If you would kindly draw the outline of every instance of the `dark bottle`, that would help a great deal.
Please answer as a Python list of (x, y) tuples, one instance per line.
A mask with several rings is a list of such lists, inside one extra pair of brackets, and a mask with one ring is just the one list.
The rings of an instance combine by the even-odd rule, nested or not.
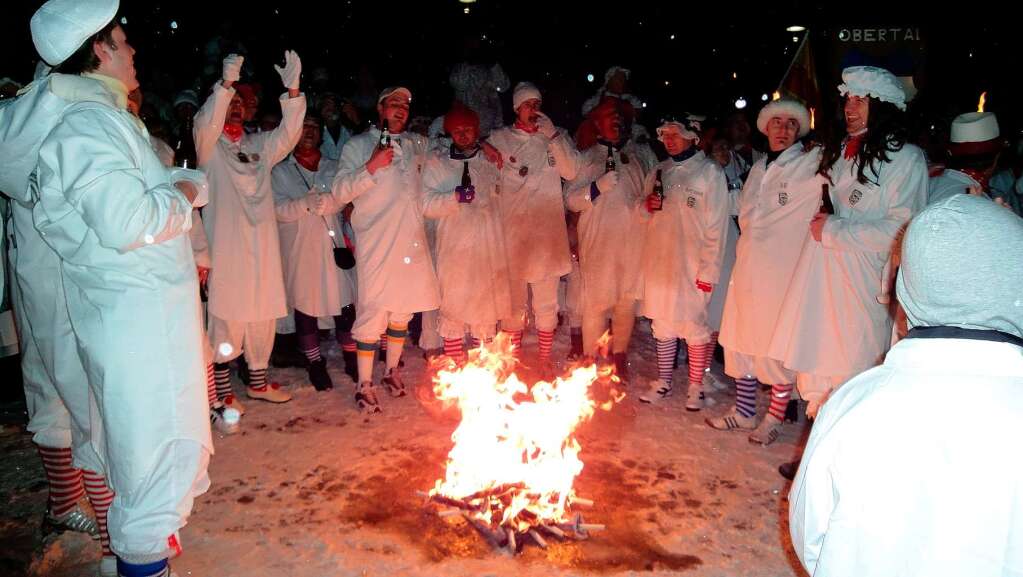
[(821, 196), (822, 204), (820, 209), (820, 213), (827, 214), (835, 214), (835, 210), (830, 195), (829, 188), (829, 184), (823, 182)]
[(195, 169), (197, 162), (197, 156), (190, 130), (187, 134), (183, 134), (176, 142), (174, 150), (174, 165), (183, 168)]
[(463, 171), (461, 179), (461, 187), (467, 188), (472, 185), (469, 169), (469, 162), (464, 160), (463, 165)]
[(662, 169), (657, 169), (655, 176), (655, 180), (653, 186), (653, 192), (657, 197), (661, 203), (653, 210), (660, 211), (663, 207), (663, 202), (665, 197), (664, 192), (662, 178)]
[(612, 145), (608, 144), (607, 147), (607, 156), (605, 164), (605, 172), (613, 172), (616, 168), (616, 163), (613, 154), (613, 150)]

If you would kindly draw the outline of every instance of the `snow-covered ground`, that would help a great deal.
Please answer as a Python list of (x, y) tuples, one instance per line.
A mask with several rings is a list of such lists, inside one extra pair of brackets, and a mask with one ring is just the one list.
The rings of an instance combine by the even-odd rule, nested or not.
[[(579, 432), (585, 468), (576, 483), (577, 493), (597, 503), (585, 513), (586, 521), (609, 527), (586, 542), (552, 543), (546, 551), (530, 545), (515, 559), (495, 552), (462, 520), (440, 519), (414, 492), (429, 489), (441, 475), (454, 423), (432, 420), (412, 396), (397, 400), (382, 395), (384, 414), (368, 417), (358, 414), (352, 401), (352, 383), (342, 374), (340, 353), (332, 343), (327, 353), (335, 390), (319, 394), (307, 383), (303, 369), (275, 369), (271, 377), (291, 387), (296, 398), (284, 406), (248, 401), (241, 434), (218, 439), (210, 471), (213, 487), (197, 501), (191, 521), (181, 534), (185, 553), (171, 564), (178, 576), (448, 576), (659, 575), (773, 577), (804, 575), (790, 548), (786, 518), (788, 484), (775, 468), (797, 454), (803, 425), (787, 425), (779, 441), (767, 448), (749, 444), (744, 433), (715, 432), (703, 422), (729, 408), (733, 395), (731, 387), (707, 390), (711, 406), (699, 413), (686, 413), (683, 393), (658, 406), (641, 405), (635, 398), (656, 371), (654, 347), (647, 324), (638, 322), (631, 353), (633, 383), (628, 398), (609, 413), (601, 412)], [(66, 534), (39, 541), (37, 528), (45, 503), (44, 476), (26, 433), (8, 428), (0, 437), (4, 457), (0, 493), (9, 504), (0, 513), (0, 574), (20, 574), (19, 564), (31, 560), (30, 575), (75, 576), (96, 574), (99, 544), (79, 535)], [(409, 385), (425, 377), (421, 350), (408, 348), (404, 374)], [(567, 334), (559, 333), (554, 356), (563, 359), (568, 347)], [(535, 353), (535, 338), (527, 337), (524, 346), (526, 364)], [(676, 387), (685, 380), (685, 367), (676, 372)], [(761, 392), (761, 413), (769, 395)]]

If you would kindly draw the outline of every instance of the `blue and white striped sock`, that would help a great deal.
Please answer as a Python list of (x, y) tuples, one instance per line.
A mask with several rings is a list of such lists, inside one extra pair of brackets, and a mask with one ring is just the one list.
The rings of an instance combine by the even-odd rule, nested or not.
[(750, 419), (756, 415), (756, 397), (759, 384), (756, 378), (749, 376), (735, 379), (736, 391), (736, 409), (739, 414)]
[(658, 370), (658, 379), (670, 387), (672, 383), (674, 363), (678, 340), (671, 337), (671, 339), (656, 339), (656, 350)]

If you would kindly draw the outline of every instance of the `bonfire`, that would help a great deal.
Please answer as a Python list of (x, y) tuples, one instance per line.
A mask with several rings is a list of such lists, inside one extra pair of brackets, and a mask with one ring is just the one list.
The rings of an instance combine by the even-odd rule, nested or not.
[(456, 410), (461, 420), (451, 437), (454, 444), (448, 456), (444, 478), (423, 496), (444, 508), (438, 512), (443, 517), (462, 516), (495, 547), (519, 551), (527, 536), (540, 547), (547, 547), (545, 538), (584, 539), (604, 525), (584, 523), (577, 509), (592, 506), (592, 502), (576, 495), (572, 485), (584, 466), (580, 456), (582, 448), (575, 434), (578, 426), (592, 417), (597, 409), (609, 410), (624, 397), (610, 363), (582, 362), (564, 376), (528, 385), (514, 372), (518, 362), (510, 340), (501, 336), (471, 351), (463, 364), (444, 356), (436, 361), (433, 391), (437, 401)]

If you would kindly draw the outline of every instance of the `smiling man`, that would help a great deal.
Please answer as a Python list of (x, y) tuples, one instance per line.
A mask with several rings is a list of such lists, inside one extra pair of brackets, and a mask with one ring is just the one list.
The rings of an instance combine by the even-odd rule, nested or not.
[[(50, 0), (34, 14), (31, 24), (33, 41), (42, 58), (56, 69), (51, 86), (57, 95), (72, 104), (40, 147), (37, 170), (39, 199), (34, 208), (34, 223), (45, 241), (61, 257), (59, 280), (65, 291), (68, 316), (102, 426), (102, 442), (94, 438), (94, 447), (105, 453), (109, 485), (117, 495), (101, 504), (108, 506), (111, 547), (117, 557), (116, 571), (105, 557), (100, 574), (139, 577), (168, 574), (167, 559), (181, 551), (177, 532), (187, 523), (194, 497), (209, 488), (206, 467), (212, 449), (205, 391), (197, 276), (188, 235), (196, 186), (171, 182), (170, 174), (151, 149), (146, 131), (126, 109), (128, 93), (137, 87), (133, 48), (116, 19), (117, 1)], [(57, 375), (73, 367), (57, 364)]]
[(357, 319), (351, 333), (357, 344), (358, 382), (355, 395), (356, 405), (364, 412), (376, 413), (381, 411), (374, 384), (372, 372), (380, 335), (387, 332), (386, 372), (382, 382), (394, 398), (405, 396), (406, 389), (399, 373), (399, 364), (409, 322), (414, 313), (436, 309), (440, 304), (439, 288), (427, 242), (421, 209), (422, 193), (422, 173), (429, 147), (428, 138), (405, 132), (412, 95), (406, 87), (393, 87), (383, 90), (378, 99), (379, 124), (350, 140), (343, 149), (332, 191), (339, 203), (353, 202), (352, 225), (358, 242), (355, 247), (358, 266)]

